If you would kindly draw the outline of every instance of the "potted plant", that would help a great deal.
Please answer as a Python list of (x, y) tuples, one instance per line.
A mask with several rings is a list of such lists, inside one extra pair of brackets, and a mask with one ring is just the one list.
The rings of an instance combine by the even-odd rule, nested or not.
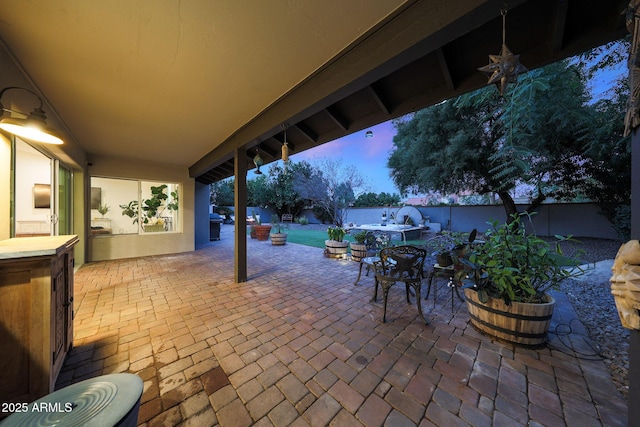
[(454, 262), (454, 257), (461, 258), (475, 240), (477, 233), (475, 229), (470, 233), (456, 232), (444, 232), (440, 233), (434, 237), (429, 239), (425, 243), (425, 247), (430, 255), (435, 257), (439, 267), (450, 267)]
[(122, 210), (122, 214), (132, 218), (135, 225), (141, 219), (143, 228), (145, 232), (152, 232), (165, 231), (165, 220), (161, 217), (166, 209), (170, 211), (176, 211), (179, 209), (178, 200), (178, 190), (170, 192), (171, 200), (169, 200), (169, 196), (166, 192), (168, 187), (165, 183), (159, 186), (151, 186), (151, 198), (142, 200), (142, 205), (140, 206), (137, 200), (130, 201), (128, 204), (119, 205)]
[(501, 339), (524, 345), (539, 345), (544, 343), (555, 304), (555, 299), (547, 292), (553, 289), (557, 289), (563, 281), (580, 275), (584, 272), (577, 266), (578, 262), (564, 255), (561, 249), (560, 242), (573, 239), (569, 236), (555, 236), (555, 242), (551, 244), (532, 233), (527, 233), (518, 215), (514, 215), (511, 222), (499, 225), (495, 222), (490, 223), (493, 227), (485, 233), (485, 242), (472, 248), (468, 253), (458, 259), (465, 268), (456, 272), (455, 279), (462, 282), (472, 325), (483, 332)]
[(107, 214), (110, 209), (110, 208), (108, 205), (104, 204), (100, 204), (100, 205), (97, 210), (101, 215), (103, 219), (106, 214)]
[(252, 215), (254, 220), (254, 224), (252, 226), (255, 233), (256, 239), (260, 241), (264, 241), (268, 240), (271, 228), (271, 224), (267, 224), (263, 225), (259, 216), (254, 213)]
[(270, 236), (272, 245), (286, 245), (287, 236), (286, 229), (288, 226), (280, 222), (280, 217), (274, 213), (271, 218), (271, 222), (272, 226)]
[(344, 228), (336, 226), (337, 227), (328, 227), (327, 231), (328, 235), (328, 240), (325, 241), (325, 256), (332, 258), (342, 258), (346, 256), (347, 251), (349, 242), (343, 240), (346, 233)]
[(441, 267), (448, 267), (453, 264), (453, 261), (451, 253), (454, 245), (452, 239), (446, 234), (442, 234), (425, 241), (425, 247), (430, 255), (436, 257), (436, 263)]
[(436, 258), (436, 263), (441, 267), (449, 267), (453, 262), (452, 252), (457, 243), (450, 232), (443, 232), (443, 233), (439, 233), (425, 242), (425, 248), (428, 254)]
[(367, 250), (371, 243), (370, 240), (374, 239), (373, 235), (364, 230), (356, 233), (353, 236), (355, 241), (350, 243), (351, 258), (353, 261), (360, 262), (363, 258), (367, 256)]

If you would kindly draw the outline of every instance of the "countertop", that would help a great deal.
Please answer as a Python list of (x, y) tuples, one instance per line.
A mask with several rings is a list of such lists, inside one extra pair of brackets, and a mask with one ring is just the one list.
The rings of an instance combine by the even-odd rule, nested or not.
[(78, 242), (78, 235), (61, 235), (59, 236), (45, 236), (29, 237), (13, 238), (5, 240), (0, 240), (0, 260), (7, 259), (12, 259), (45, 256), (52, 256), (64, 251)]

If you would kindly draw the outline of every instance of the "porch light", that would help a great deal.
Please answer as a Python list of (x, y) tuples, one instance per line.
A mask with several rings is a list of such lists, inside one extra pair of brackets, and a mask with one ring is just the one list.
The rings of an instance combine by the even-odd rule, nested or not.
[(502, 46), (500, 55), (489, 55), (490, 63), (477, 69), (484, 73), (489, 77), (488, 84), (495, 84), (503, 96), (509, 83), (517, 83), (517, 76), (529, 70), (519, 62), (519, 55), (514, 55), (506, 45), (506, 24), (507, 6), (505, 1), (505, 7), (501, 10), (502, 20)]
[(26, 91), (36, 97), (39, 101), (39, 105), (29, 114), (6, 108), (0, 103), (0, 118), (5, 111), (25, 116), (24, 118), (7, 117), (0, 119), (0, 129), (4, 130), (10, 133), (31, 141), (36, 142), (59, 145), (63, 144), (62, 139), (58, 136), (56, 132), (47, 125), (45, 112), (42, 108), (43, 104), (42, 99), (34, 92), (25, 88), (19, 87), (8, 87), (0, 91), (0, 100), (6, 91), (13, 89), (18, 89)]

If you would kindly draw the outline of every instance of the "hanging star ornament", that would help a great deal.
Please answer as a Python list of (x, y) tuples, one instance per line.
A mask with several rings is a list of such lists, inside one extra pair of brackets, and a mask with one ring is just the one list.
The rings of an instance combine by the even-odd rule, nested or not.
[(514, 55), (504, 43), (500, 55), (489, 55), (490, 60), (491, 62), (487, 65), (477, 69), (489, 76), (488, 84), (495, 84), (503, 96), (509, 83), (516, 83), (518, 75), (529, 70), (519, 62), (519, 55)]

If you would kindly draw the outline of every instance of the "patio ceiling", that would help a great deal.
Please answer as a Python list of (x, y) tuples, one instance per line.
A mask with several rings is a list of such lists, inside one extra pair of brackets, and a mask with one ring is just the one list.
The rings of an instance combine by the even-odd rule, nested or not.
[[(402, 37), (404, 29), (412, 32), (417, 39), (414, 44), (318, 102), (291, 116), (284, 115), (275, 123), (286, 123), (288, 144), (294, 154), (340, 137), (392, 119), (486, 85), (487, 78), (476, 68), (488, 64), (488, 54), (498, 54), (500, 50), (502, 19), (498, 12), (501, 2), (489, 2), (458, 18), (439, 31), (428, 30), (433, 6), (425, 2), (412, 5), (389, 22), (383, 30)], [(626, 36), (623, 13), (628, 2), (591, 0), (581, 1), (536, 0), (532, 1), (512, 1), (507, 16), (507, 44), (528, 69), (537, 68)], [(256, 151), (248, 148), (259, 144), (261, 155), (266, 162), (278, 160), (284, 136), (281, 126), (262, 131), (274, 124), (273, 116), (289, 109), (305, 91), (312, 92), (307, 86), (322, 85), (322, 79), (339, 70), (343, 64), (329, 64), (326, 69), (320, 71), (273, 105), (254, 121), (241, 130), (239, 141), (232, 137), (228, 142), (240, 144), (243, 139), (252, 138), (251, 142), (242, 146), (247, 150), (247, 160), (250, 164)], [(192, 168), (192, 172), (200, 182), (209, 183), (233, 175), (233, 158), (219, 159), (211, 169), (206, 166), (219, 154), (215, 151)], [(355, 63), (371, 54), (358, 51), (361, 46), (356, 46), (342, 62)]]
[[(486, 77), (476, 69), (488, 63), (488, 55), (500, 53), (503, 0), (415, 1), (391, 0), (334, 0), (290, 2), (283, 0), (237, 2), (152, 0), (138, 1), (37, 0), (26, 2), (0, 0), (0, 39), (47, 101), (49, 116), (61, 126), (68, 140), (91, 155), (124, 156), (189, 167), (190, 175), (205, 184), (234, 175), (233, 158), (237, 149), (250, 165), (258, 144), (266, 163), (279, 159), (284, 124), (293, 154), (485, 85)], [(627, 0), (512, 0), (507, 17), (507, 44), (529, 70), (626, 36), (623, 13)]]

